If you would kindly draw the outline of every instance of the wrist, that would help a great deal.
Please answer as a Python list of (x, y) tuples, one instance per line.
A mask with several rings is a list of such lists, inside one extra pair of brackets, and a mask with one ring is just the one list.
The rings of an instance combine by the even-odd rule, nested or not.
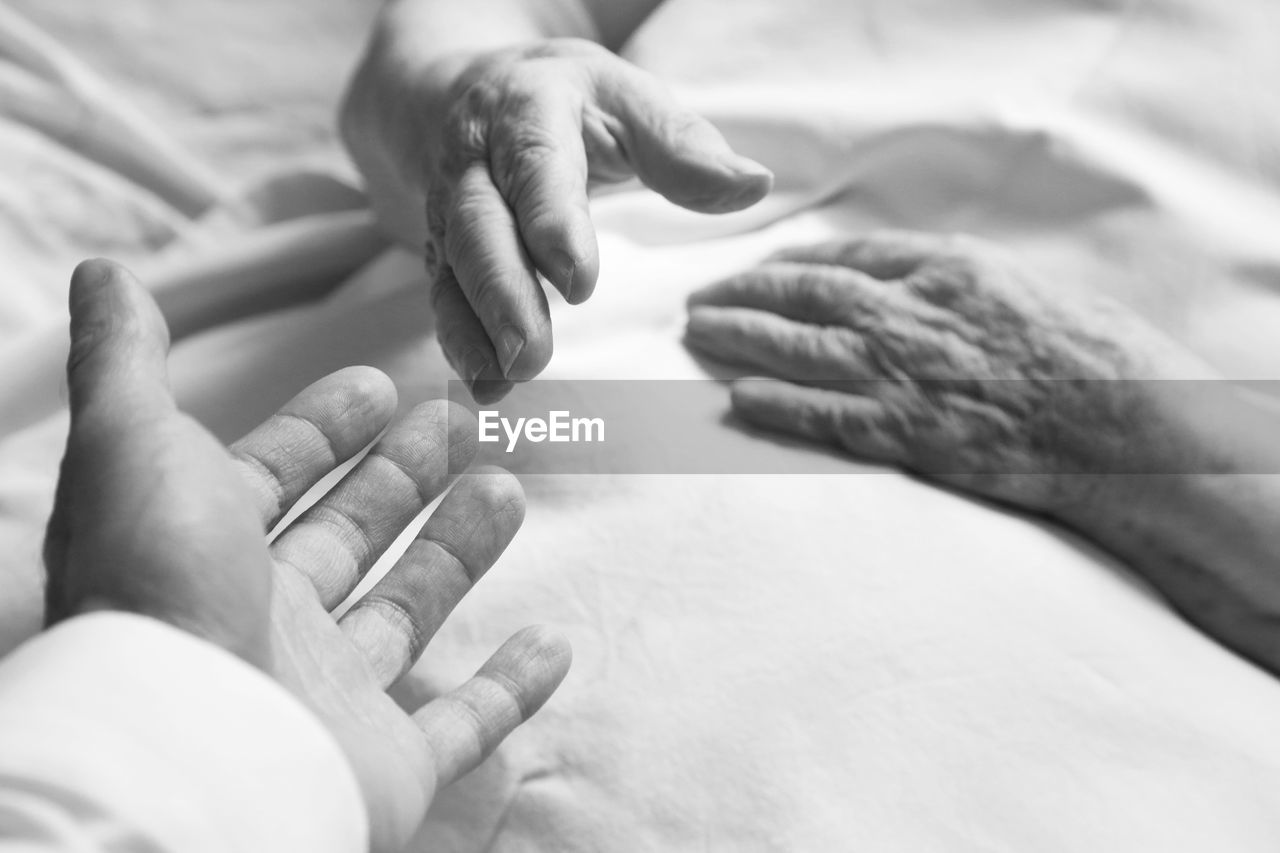
[(383, 39), (375, 37), (352, 77), (339, 107), (339, 130), (348, 151), (363, 172), (388, 173), (395, 179), (419, 187), (425, 179), (424, 160), (436, 149), (440, 127), (447, 112), (450, 93), (457, 78), (472, 59), (471, 54), (454, 54), (431, 58), (417, 56), (414, 51), (382, 46)]
[(1110, 525), (1139, 526), (1178, 535), (1187, 521), (1201, 511), (1206, 477), (1251, 471), (1269, 455), (1245, 437), (1256, 433), (1253, 414), (1229, 382), (1215, 379), (1197, 380), (1114, 380), (1103, 384), (1112, 398), (1100, 407), (1108, 416), (1099, 419), (1099, 427), (1087, 440), (1093, 449), (1087, 469), (1074, 476), (1078, 486), (1062, 490), (1068, 498), (1053, 508), (1053, 516), (1086, 531)]
[(1113, 554), (1158, 589), (1187, 618), (1230, 647), (1274, 671), (1280, 671), (1280, 643), (1273, 627), (1280, 623), (1280, 538), (1274, 534), (1274, 520), (1280, 510), (1280, 450), (1272, 437), (1279, 433), (1280, 418), (1242, 395), (1232, 382), (1214, 380), (1152, 383), (1154, 424), (1142, 430), (1136, 454), (1142, 463), (1125, 472), (1099, 476), (1088, 501), (1080, 501), (1058, 514), (1058, 518)]
[(447, 108), (449, 91), (468, 59), (454, 53), (419, 66), (412, 55), (379, 49), (376, 37), (349, 84), (339, 109), (339, 133), (350, 157), (364, 179), (369, 202), (383, 231), (406, 248), (420, 252), (426, 233), (425, 208), (427, 181), (432, 157), (439, 148), (440, 130)]

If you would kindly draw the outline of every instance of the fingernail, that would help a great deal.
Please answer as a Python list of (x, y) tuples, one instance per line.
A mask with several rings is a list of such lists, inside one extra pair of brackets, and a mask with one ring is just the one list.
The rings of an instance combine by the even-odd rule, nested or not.
[(773, 177), (772, 171), (763, 165), (749, 158), (739, 155), (733, 155), (727, 165), (738, 174), (745, 177)]
[(552, 272), (555, 282), (559, 286), (567, 301), (572, 301), (576, 263), (568, 253), (557, 249), (552, 254), (552, 258), (555, 268)]
[(481, 374), (489, 368), (489, 360), (479, 348), (471, 348), (464, 355), (459, 364), (461, 376), (469, 383), (474, 384)]
[(502, 373), (505, 376), (509, 375), (510, 369), (524, 348), (525, 342), (524, 337), (514, 325), (509, 324), (502, 327), (498, 332), (495, 343), (495, 347)]
[(707, 306), (695, 305), (689, 306), (686, 324), (686, 333), (690, 335), (697, 335), (705, 329), (707, 321), (714, 317), (714, 313), (715, 309)]
[(85, 308), (92, 304), (93, 299), (100, 297), (101, 290), (109, 281), (113, 274), (113, 268), (106, 262), (99, 259), (84, 262), (77, 267), (72, 277), (70, 291), (70, 309), (73, 316), (81, 314)]
[(485, 405), (498, 402), (509, 393), (514, 386), (512, 382), (505, 380), (480, 380), (472, 385), (471, 392), (474, 400), (481, 405)]

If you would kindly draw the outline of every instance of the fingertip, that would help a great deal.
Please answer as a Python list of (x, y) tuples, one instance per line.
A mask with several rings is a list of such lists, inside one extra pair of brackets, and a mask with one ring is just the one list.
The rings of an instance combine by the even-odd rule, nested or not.
[(725, 282), (717, 282), (700, 288), (689, 295), (686, 300), (686, 310), (691, 314), (696, 310), (709, 306), (720, 305), (726, 288)]
[(369, 365), (352, 365), (336, 371), (334, 375), (340, 375), (359, 388), (365, 397), (381, 399), (398, 398), (398, 391), (396, 385), (389, 375), (380, 369)]
[(105, 316), (100, 319), (124, 321), (143, 321), (149, 325), (149, 331), (163, 332), (167, 344), (167, 328), (153, 300), (128, 269), (114, 261), (104, 258), (94, 258), (83, 261), (76, 266), (71, 276), (68, 300), (74, 328), (78, 320), (99, 319), (91, 316), (101, 311)]
[(562, 251), (560, 262), (564, 271), (561, 275), (563, 286), (552, 280), (567, 302), (572, 305), (582, 304), (592, 295), (598, 279), (599, 263), (598, 251), (594, 244), (594, 237), (591, 251), (574, 255)]
[(469, 384), (469, 389), (473, 399), (479, 405), (491, 405), (500, 401), (508, 395), (515, 386), (514, 382), (504, 379), (488, 379), (480, 378)]
[(465, 470), (475, 458), (478, 447), (478, 424), (475, 415), (465, 406), (453, 400), (436, 400), (424, 405), (439, 406), (439, 415), (445, 424), (448, 447), (449, 470), (456, 472)]
[(777, 381), (761, 377), (744, 377), (732, 381), (729, 386), (730, 402), (732, 408), (735, 412), (754, 409), (764, 397), (765, 386), (769, 383)]
[(553, 351), (553, 335), (545, 297), (540, 287), (535, 283), (537, 297), (541, 302), (542, 316), (533, 318), (518, 318), (503, 322), (494, 332), (487, 332), (484, 344), (470, 348), (463, 360), (463, 376), (471, 382), (474, 397), (477, 388), (485, 388), (501, 397), (509, 391), (512, 383), (529, 380), (541, 373), (550, 362)]
[(398, 407), (398, 390), (394, 382), (388, 375), (378, 368), (362, 365), (356, 365), (340, 369), (326, 377), (320, 382), (335, 382), (351, 400), (370, 412), (372, 416), (383, 421), (388, 421)]
[(550, 229), (530, 228), (531, 233), (525, 240), (528, 251), (540, 276), (562, 295), (568, 304), (581, 304), (593, 293), (599, 269), (598, 243), (588, 215), (584, 210), (580, 219), (571, 226), (563, 226)]
[(773, 188), (774, 174), (760, 163), (728, 151), (720, 160), (719, 175), (712, 179), (708, 191), (684, 201), (684, 205), (699, 212), (711, 214), (721, 214), (735, 212), (751, 207), (766, 197)]
[(573, 650), (571, 642), (563, 633), (544, 625), (532, 625), (526, 629), (534, 632), (534, 640), (543, 650), (543, 654), (550, 662), (554, 671), (559, 672), (561, 680), (572, 666), (573, 656)]
[(478, 465), (468, 473), (472, 475), (489, 478), (495, 494), (500, 495), (505, 499), (516, 499), (523, 503), (525, 497), (522, 485), (517, 477), (508, 470), (493, 464)]
[(754, 170), (741, 172), (735, 177), (739, 188), (737, 193), (726, 200), (722, 212), (732, 212), (749, 208), (762, 200), (771, 192), (774, 182), (774, 176), (771, 171), (759, 164), (744, 158), (738, 158), (753, 165)]
[(436, 407), (441, 414), (451, 433), (456, 432), (473, 434), (477, 428), (476, 416), (465, 406), (453, 400), (437, 399), (421, 405)]
[(72, 294), (102, 287), (114, 282), (137, 285), (136, 279), (125, 266), (109, 258), (96, 257), (83, 260), (74, 268), (71, 278), (71, 286)]
[(109, 397), (125, 392), (165, 385), (167, 355), (169, 343), (168, 328), (153, 298), (122, 265), (99, 257), (78, 264), (71, 277), (68, 300), (70, 316), (70, 346), (67, 364), (67, 377), (73, 411), (90, 397), (98, 395)]
[(78, 298), (109, 281), (123, 268), (111, 260), (101, 257), (82, 260), (74, 269), (71, 277), (70, 294), (72, 305), (76, 304)]
[(698, 339), (704, 337), (713, 329), (717, 327), (717, 319), (720, 315), (717, 307), (706, 304), (691, 304), (688, 310), (688, 315), (685, 332), (687, 338)]
[(753, 179), (764, 182), (766, 186), (771, 186), (774, 179), (774, 174), (770, 169), (758, 161), (742, 155), (734, 153), (729, 159), (727, 164), (733, 172), (744, 179)]
[(508, 640), (481, 670), (483, 672), (492, 666), (507, 672), (518, 672), (526, 676), (519, 680), (533, 689), (523, 697), (523, 718), (528, 719), (540, 708), (564, 680), (572, 665), (573, 653), (571, 644), (563, 634), (545, 625), (535, 624), (521, 629)]
[(477, 492), (481, 504), (490, 512), (500, 511), (509, 519), (514, 522), (509, 532), (508, 542), (523, 522), (526, 509), (526, 497), (522, 486), (517, 477), (501, 467), (493, 465), (481, 465), (467, 471), (465, 476), (471, 481), (471, 488)]
[[(511, 360), (508, 369), (502, 374), (503, 378), (513, 383), (532, 379), (541, 373), (549, 364), (553, 353), (552, 333), (549, 320), (539, 328), (527, 331), (522, 336), (524, 343), (517, 355)], [(505, 389), (503, 395), (511, 389)]]

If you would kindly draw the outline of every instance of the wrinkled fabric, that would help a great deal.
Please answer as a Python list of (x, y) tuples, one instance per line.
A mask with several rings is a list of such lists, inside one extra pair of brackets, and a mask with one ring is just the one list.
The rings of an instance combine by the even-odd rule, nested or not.
[[(1274, 850), (1280, 836), (1280, 692), (1274, 680), (1194, 631), (1126, 571), (1072, 536), (891, 472), (748, 434), (711, 416), (688, 441), (754, 442), (763, 458), (829, 473), (797, 477), (524, 476), (530, 506), (521, 536), (446, 627), (398, 693), (412, 703), (462, 681), (511, 630), (538, 621), (565, 631), (575, 646), (575, 668), (550, 704), (478, 771), (440, 798), (414, 850), (834, 850), (991, 851)], [(718, 219), (687, 214), (636, 188), (595, 200), (603, 269), (596, 295), (583, 307), (553, 302), (557, 345), (548, 378), (698, 378), (709, 375), (680, 345), (686, 294), (783, 246), (881, 226), (975, 233), (1004, 243), (1060, 288), (1109, 292), (1232, 376), (1280, 377), (1273, 332), (1280, 320), (1277, 161), (1280, 153), (1278, 14), (1267, 0), (1114, 2), (1077, 0), (670, 0), (626, 49), (717, 123), (738, 148), (776, 170), (779, 189), (758, 208)], [(228, 438), (249, 427), (305, 382), (352, 361), (377, 364), (395, 376), (405, 405), (444, 393), (448, 373), (431, 334), (431, 313), (416, 259), (391, 252), (325, 301), (225, 326), (178, 344), (172, 377), (184, 405)], [(6, 488), (0, 536), (30, 544), (53, 476), (60, 427), (56, 417), (0, 444)], [(281, 52), (298, 63), (321, 61), (307, 52)], [(234, 120), (215, 108), (202, 121)]]

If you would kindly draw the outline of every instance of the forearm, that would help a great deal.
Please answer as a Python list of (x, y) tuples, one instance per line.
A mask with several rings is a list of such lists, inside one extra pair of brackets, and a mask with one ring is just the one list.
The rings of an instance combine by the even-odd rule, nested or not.
[(1169, 411), (1157, 441), (1164, 461), (1143, 473), (1113, 473), (1102, 478), (1091, 499), (1060, 514), (1064, 521), (1121, 558), (1165, 596), (1190, 621), (1232, 649), (1280, 676), (1280, 485), (1280, 416), (1223, 384), (1195, 386)]
[(578, 38), (600, 43), (612, 49), (624, 42), (661, 0), (430, 0), (391, 0), (381, 13), (362, 61), (349, 86), (340, 113), (340, 128), (349, 152), (367, 182), (369, 194), (381, 221), (403, 242), (417, 247), (425, 234), (424, 196), (428, 155), (437, 147), (449, 92), (476, 54), (552, 38)]

